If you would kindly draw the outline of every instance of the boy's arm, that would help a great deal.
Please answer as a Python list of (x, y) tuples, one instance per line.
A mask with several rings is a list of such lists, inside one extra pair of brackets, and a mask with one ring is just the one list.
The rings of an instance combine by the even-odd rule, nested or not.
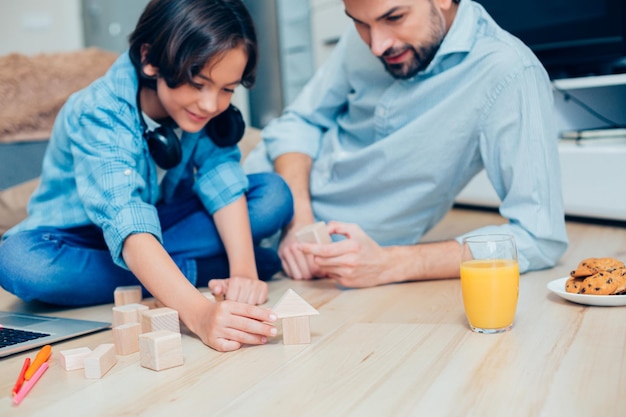
[(156, 238), (149, 233), (137, 233), (127, 237), (123, 246), (123, 257), (129, 268), (153, 296), (167, 306), (178, 311), (181, 321), (206, 344), (220, 351), (236, 350), (243, 344), (261, 344), (266, 342), (268, 337), (277, 334), (274, 326), (267, 324), (276, 320), (270, 310), (240, 303), (212, 303), (205, 297), (188, 281)]
[(213, 216), (217, 229), (227, 254), (230, 268), (230, 276), (226, 287), (220, 290), (225, 292), (226, 299), (252, 304), (261, 304), (267, 300), (267, 284), (259, 280), (255, 259), (246, 197), (243, 194), (240, 198), (216, 211)]
[(258, 275), (255, 262), (248, 210), (245, 195), (242, 195), (239, 199), (215, 212), (213, 216), (219, 234), (226, 251), (229, 261), (231, 277), (237, 276), (258, 279)]

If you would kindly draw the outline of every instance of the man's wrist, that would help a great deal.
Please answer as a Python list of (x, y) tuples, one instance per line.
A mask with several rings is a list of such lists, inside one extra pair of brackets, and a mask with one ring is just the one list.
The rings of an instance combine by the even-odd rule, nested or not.
[(414, 281), (419, 279), (423, 276), (421, 270), (423, 266), (415, 252), (415, 246), (391, 246), (383, 248), (386, 258), (385, 262), (386, 266), (383, 278), (386, 283), (397, 283), (401, 282)]

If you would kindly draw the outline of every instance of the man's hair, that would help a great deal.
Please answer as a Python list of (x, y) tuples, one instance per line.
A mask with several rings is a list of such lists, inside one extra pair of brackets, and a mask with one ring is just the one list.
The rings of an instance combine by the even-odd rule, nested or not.
[(461, 0), (453, 0), (453, 3), (458, 4), (459, 4)]
[[(175, 88), (185, 83), (191, 83), (192, 79), (203, 70), (207, 63), (234, 48), (242, 47), (247, 54), (248, 59), (242, 78), (242, 85), (248, 88), (254, 85), (258, 55), (257, 39), (252, 18), (241, 0), (151, 0), (140, 17), (135, 29), (129, 37), (130, 47), (130, 58), (145, 84), (155, 89), (156, 84), (154, 80), (147, 80), (143, 75), (142, 64), (150, 64), (158, 69), (159, 76), (163, 78), (170, 88)], [(142, 45), (148, 45), (148, 51), (142, 63)]]

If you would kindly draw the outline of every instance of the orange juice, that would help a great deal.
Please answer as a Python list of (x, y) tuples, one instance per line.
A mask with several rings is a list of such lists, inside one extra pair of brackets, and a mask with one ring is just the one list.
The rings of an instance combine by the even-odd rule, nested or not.
[(519, 269), (517, 260), (501, 259), (494, 259), (488, 260), (478, 259), (461, 263), (460, 274), (464, 306), (469, 323), (472, 327), (482, 329), (502, 329), (511, 325), (515, 315), (519, 290)]

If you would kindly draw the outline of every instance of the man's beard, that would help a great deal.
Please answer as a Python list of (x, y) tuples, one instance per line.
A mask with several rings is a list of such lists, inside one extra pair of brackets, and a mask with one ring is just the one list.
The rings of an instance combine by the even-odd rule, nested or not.
[(409, 79), (413, 77), (418, 73), (428, 67), (428, 66), (433, 59), (441, 44), (441, 42), (425, 47), (420, 48), (419, 51), (412, 45), (408, 45), (407, 47), (411, 54), (411, 59), (407, 62), (395, 64), (390, 64), (385, 61), (385, 56), (393, 55), (397, 55), (399, 51), (390, 48), (379, 58), (384, 65), (386, 70), (396, 79)]

